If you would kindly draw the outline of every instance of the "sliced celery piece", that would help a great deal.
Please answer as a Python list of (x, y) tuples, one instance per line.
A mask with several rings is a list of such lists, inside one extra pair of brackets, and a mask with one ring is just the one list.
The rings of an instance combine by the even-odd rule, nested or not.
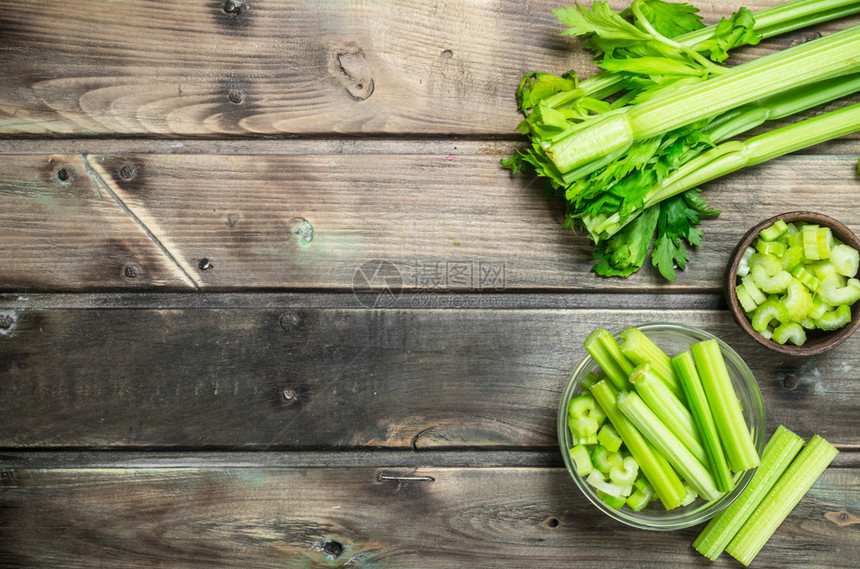
[(748, 292), (746, 287), (743, 283), (738, 285), (735, 290), (738, 301), (744, 312), (749, 313), (753, 312), (757, 308), (758, 304), (753, 300), (751, 295)]
[(813, 274), (801, 265), (794, 268), (791, 272), (792, 276), (799, 280), (808, 290), (815, 292), (820, 285), (820, 280)]
[(619, 391), (631, 388), (628, 380), (628, 376), (634, 366), (621, 351), (617, 341), (605, 328), (599, 328), (590, 333), (584, 342), (584, 347)]
[[(699, 462), (672, 432), (635, 392), (625, 392), (618, 395), (617, 406), (642, 434), (662, 453), (672, 466), (698, 494), (708, 501), (718, 498), (722, 493), (717, 489), (713, 477), (706, 467)], [(688, 492), (684, 491), (681, 500), (682, 505)]]
[(600, 472), (594, 469), (586, 478), (586, 482), (596, 489), (612, 496), (617, 497), (627, 497), (633, 492), (633, 484), (619, 484), (606, 480)]
[(830, 261), (834, 266), (837, 272), (842, 275), (848, 277), (854, 277), (857, 273), (860, 266), (860, 252), (848, 245), (841, 243), (836, 245), (832, 248)]
[(757, 251), (764, 254), (770, 254), (780, 257), (786, 252), (786, 245), (778, 241), (768, 241), (757, 238), (755, 246)]
[(742, 415), (737, 396), (730, 377), (718, 342), (713, 339), (695, 342), (690, 347), (716, 427), (723, 445), (729, 467), (734, 471), (739, 472), (758, 466), (760, 459), (751, 435)]
[(795, 246), (789, 246), (782, 256), (781, 261), (784, 270), (791, 272), (794, 269), (804, 261), (803, 251), (802, 246), (797, 245)]
[(779, 526), (818, 479), (838, 453), (837, 449), (819, 435), (814, 435), (799, 453), (771, 490), (759, 504), (738, 531), (726, 548), (726, 552), (746, 566), (750, 564)]
[(788, 224), (784, 221), (780, 219), (760, 232), (760, 237), (767, 241), (775, 241), (787, 233), (788, 229)]
[(629, 378), (636, 391), (649, 407), (671, 431), (687, 448), (696, 459), (703, 464), (707, 464), (707, 455), (703, 446), (698, 429), (690, 412), (684, 404), (664, 385), (652, 371), (650, 364), (646, 363), (635, 367)]
[(620, 448), (623, 442), (621, 438), (617, 433), (611, 423), (605, 423), (600, 429), (597, 435), (598, 443), (607, 449), (611, 452), (617, 452)]
[(834, 279), (825, 279), (821, 284), (818, 291), (817, 291), (823, 302), (831, 305), (852, 304), (860, 299), (860, 280), (853, 278), (849, 278), (844, 287), (838, 287)]
[(602, 474), (608, 476), (612, 468), (623, 465), (623, 456), (617, 451), (611, 451), (602, 445), (598, 444), (594, 446), (591, 455), (591, 461), (594, 468)]
[(784, 305), (777, 300), (773, 299), (768, 299), (757, 308), (752, 317), (751, 322), (753, 329), (762, 334), (775, 319), (780, 323), (788, 322), (790, 318), (788, 311)]
[(651, 493), (647, 493), (637, 488), (635, 488), (631, 495), (627, 498), (626, 503), (632, 510), (637, 512), (643, 510), (652, 501), (653, 495), (653, 490)]
[(708, 403), (691, 352), (684, 351), (672, 358), (672, 363), (678, 377), (686, 395), (686, 399), (697, 426), (704, 447), (708, 457), (708, 464), (718, 489), (725, 492), (730, 490), (733, 486), (732, 478)]
[(761, 463), (747, 487), (731, 505), (713, 518), (709, 522), (693, 542), (693, 547), (710, 560), (716, 560), (749, 516), (768, 493), (803, 446), (803, 439), (781, 425), (775, 431), (764, 448)]
[(753, 280), (751, 276), (747, 275), (741, 279), (744, 287), (756, 305), (763, 303), (767, 297), (758, 287)]
[(585, 445), (579, 444), (569, 449), (569, 455), (574, 465), (576, 473), (580, 476), (585, 477), (593, 470), (593, 466), (588, 449)]
[(797, 346), (803, 345), (807, 338), (804, 328), (799, 322), (788, 322), (777, 327), (773, 333), (772, 339), (779, 344), (785, 344), (789, 342)]
[(568, 411), (568, 426), (572, 435), (576, 438), (589, 438), (597, 435), (600, 426), (606, 418), (606, 416), (596, 402), (591, 394), (587, 392), (572, 399), (569, 404)]
[(803, 283), (799, 279), (792, 277), (787, 287), (785, 297), (781, 300), (788, 312), (790, 319), (796, 321), (800, 321), (807, 317), (809, 311), (812, 306), (812, 295)]
[(610, 381), (605, 380), (596, 383), (591, 389), (592, 394), (606, 414), (610, 422), (622, 438), (626, 447), (638, 464), (641, 472), (653, 488), (656, 495), (666, 509), (670, 510), (679, 506), (684, 495), (683, 483), (664, 457), (659, 453), (624, 415), (617, 407), (618, 393)]
[(819, 319), (815, 320), (816, 327), (822, 330), (830, 331), (841, 328), (848, 324), (851, 320), (851, 312), (848, 305), (843, 304), (838, 306), (832, 310), (823, 314)]
[(632, 455), (624, 458), (621, 466), (614, 466), (610, 469), (609, 478), (613, 483), (621, 485), (633, 485), (637, 477), (639, 469), (638, 465)]
[(816, 237), (819, 259), (830, 259), (831, 251), (834, 241), (832, 231), (829, 227), (819, 227), (816, 231)]
[(615, 509), (619, 509), (627, 503), (628, 499), (622, 496), (613, 496), (603, 491), (599, 490), (598, 489), (597, 494), (600, 499), (609, 506)]
[(770, 294), (775, 294), (784, 292), (791, 280), (791, 274), (787, 271), (781, 268), (782, 266), (780, 262), (780, 269), (775, 275), (768, 275), (764, 266), (760, 265), (753, 266), (750, 273), (755, 284), (764, 292)]

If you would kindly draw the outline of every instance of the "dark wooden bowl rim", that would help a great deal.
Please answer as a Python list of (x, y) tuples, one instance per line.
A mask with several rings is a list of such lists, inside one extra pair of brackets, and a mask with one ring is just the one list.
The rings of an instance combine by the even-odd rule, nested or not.
[(860, 240), (850, 229), (840, 222), (828, 216), (819, 213), (804, 211), (793, 211), (774, 216), (759, 223), (748, 230), (731, 253), (724, 275), (724, 290), (729, 309), (736, 323), (755, 341), (771, 350), (785, 355), (804, 357), (821, 354), (839, 345), (854, 333), (860, 324), (858, 313), (860, 302), (855, 303), (852, 307), (852, 321), (843, 328), (829, 332), (810, 332), (804, 346), (782, 345), (767, 339), (753, 329), (751, 324), (743, 312), (735, 294), (738, 268), (743, 252), (750, 246), (761, 231), (781, 218), (784, 222), (801, 221), (831, 227), (834, 237), (860, 251)]

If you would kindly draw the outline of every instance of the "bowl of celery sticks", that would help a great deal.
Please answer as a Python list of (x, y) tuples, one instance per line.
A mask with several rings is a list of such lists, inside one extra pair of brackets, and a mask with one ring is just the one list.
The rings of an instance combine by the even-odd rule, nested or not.
[(860, 264), (860, 240), (847, 226), (828, 216), (816, 212), (795, 211), (781, 214), (762, 221), (749, 229), (739, 242), (730, 257), (725, 274), (725, 297), (735, 321), (756, 342), (779, 353), (790, 356), (807, 356), (818, 355), (839, 345), (855, 332), (860, 324), (858, 313), (860, 309), (860, 282), (857, 277)]
[(558, 438), (564, 462), (575, 484), (598, 509), (618, 521), (634, 527), (652, 530), (676, 530), (705, 522), (729, 506), (747, 487), (760, 461), (765, 442), (765, 412), (755, 377), (739, 355), (721, 340), (704, 331), (686, 325), (671, 323), (651, 323), (623, 329), (615, 336), (604, 328), (595, 329), (583, 342), (588, 355), (576, 367), (563, 391), (558, 414)]

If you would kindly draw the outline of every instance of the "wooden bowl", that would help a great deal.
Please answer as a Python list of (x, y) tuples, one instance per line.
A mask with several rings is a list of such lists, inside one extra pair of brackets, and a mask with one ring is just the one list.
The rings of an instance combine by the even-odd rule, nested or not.
[(766, 338), (754, 330), (739, 304), (736, 294), (739, 264), (744, 251), (752, 244), (762, 230), (780, 219), (786, 222), (799, 221), (830, 227), (835, 238), (860, 251), (860, 240), (847, 226), (828, 216), (818, 213), (803, 211), (794, 211), (775, 216), (765, 220), (750, 228), (737, 245), (730, 256), (724, 276), (724, 290), (729, 309), (735, 321), (752, 339), (769, 349), (784, 355), (802, 357), (817, 355), (827, 351), (839, 345), (854, 333), (860, 325), (860, 301), (851, 306), (852, 319), (849, 324), (839, 329), (831, 331), (808, 331), (807, 340), (802, 346), (782, 345)]

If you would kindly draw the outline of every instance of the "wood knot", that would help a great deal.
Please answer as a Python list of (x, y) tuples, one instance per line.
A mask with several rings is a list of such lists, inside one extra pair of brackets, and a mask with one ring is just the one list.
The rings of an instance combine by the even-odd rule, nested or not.
[(136, 174), (136, 168), (131, 164), (125, 164), (120, 167), (119, 172), (120, 177), (124, 180), (130, 180), (134, 178)]
[(244, 96), (240, 91), (232, 90), (228, 93), (228, 99), (231, 103), (236, 104), (240, 104), (243, 102)]
[(343, 45), (336, 49), (332, 58), (331, 70), (333, 75), (340, 80), (352, 100), (361, 101), (368, 99), (374, 93), (374, 82), (371, 68), (364, 51), (358, 46), (351, 42)]
[(69, 169), (65, 167), (62, 167), (57, 170), (56, 174), (57, 180), (63, 183), (69, 182), (71, 178), (71, 173)]
[(223, 6), (223, 11), (228, 14), (235, 16), (237, 16), (247, 11), (249, 7), (247, 2), (242, 0), (227, 0)]
[(199, 260), (198, 264), (198, 268), (202, 271), (210, 270), (210, 269), (214, 268), (214, 266), (208, 258), (204, 258)]

